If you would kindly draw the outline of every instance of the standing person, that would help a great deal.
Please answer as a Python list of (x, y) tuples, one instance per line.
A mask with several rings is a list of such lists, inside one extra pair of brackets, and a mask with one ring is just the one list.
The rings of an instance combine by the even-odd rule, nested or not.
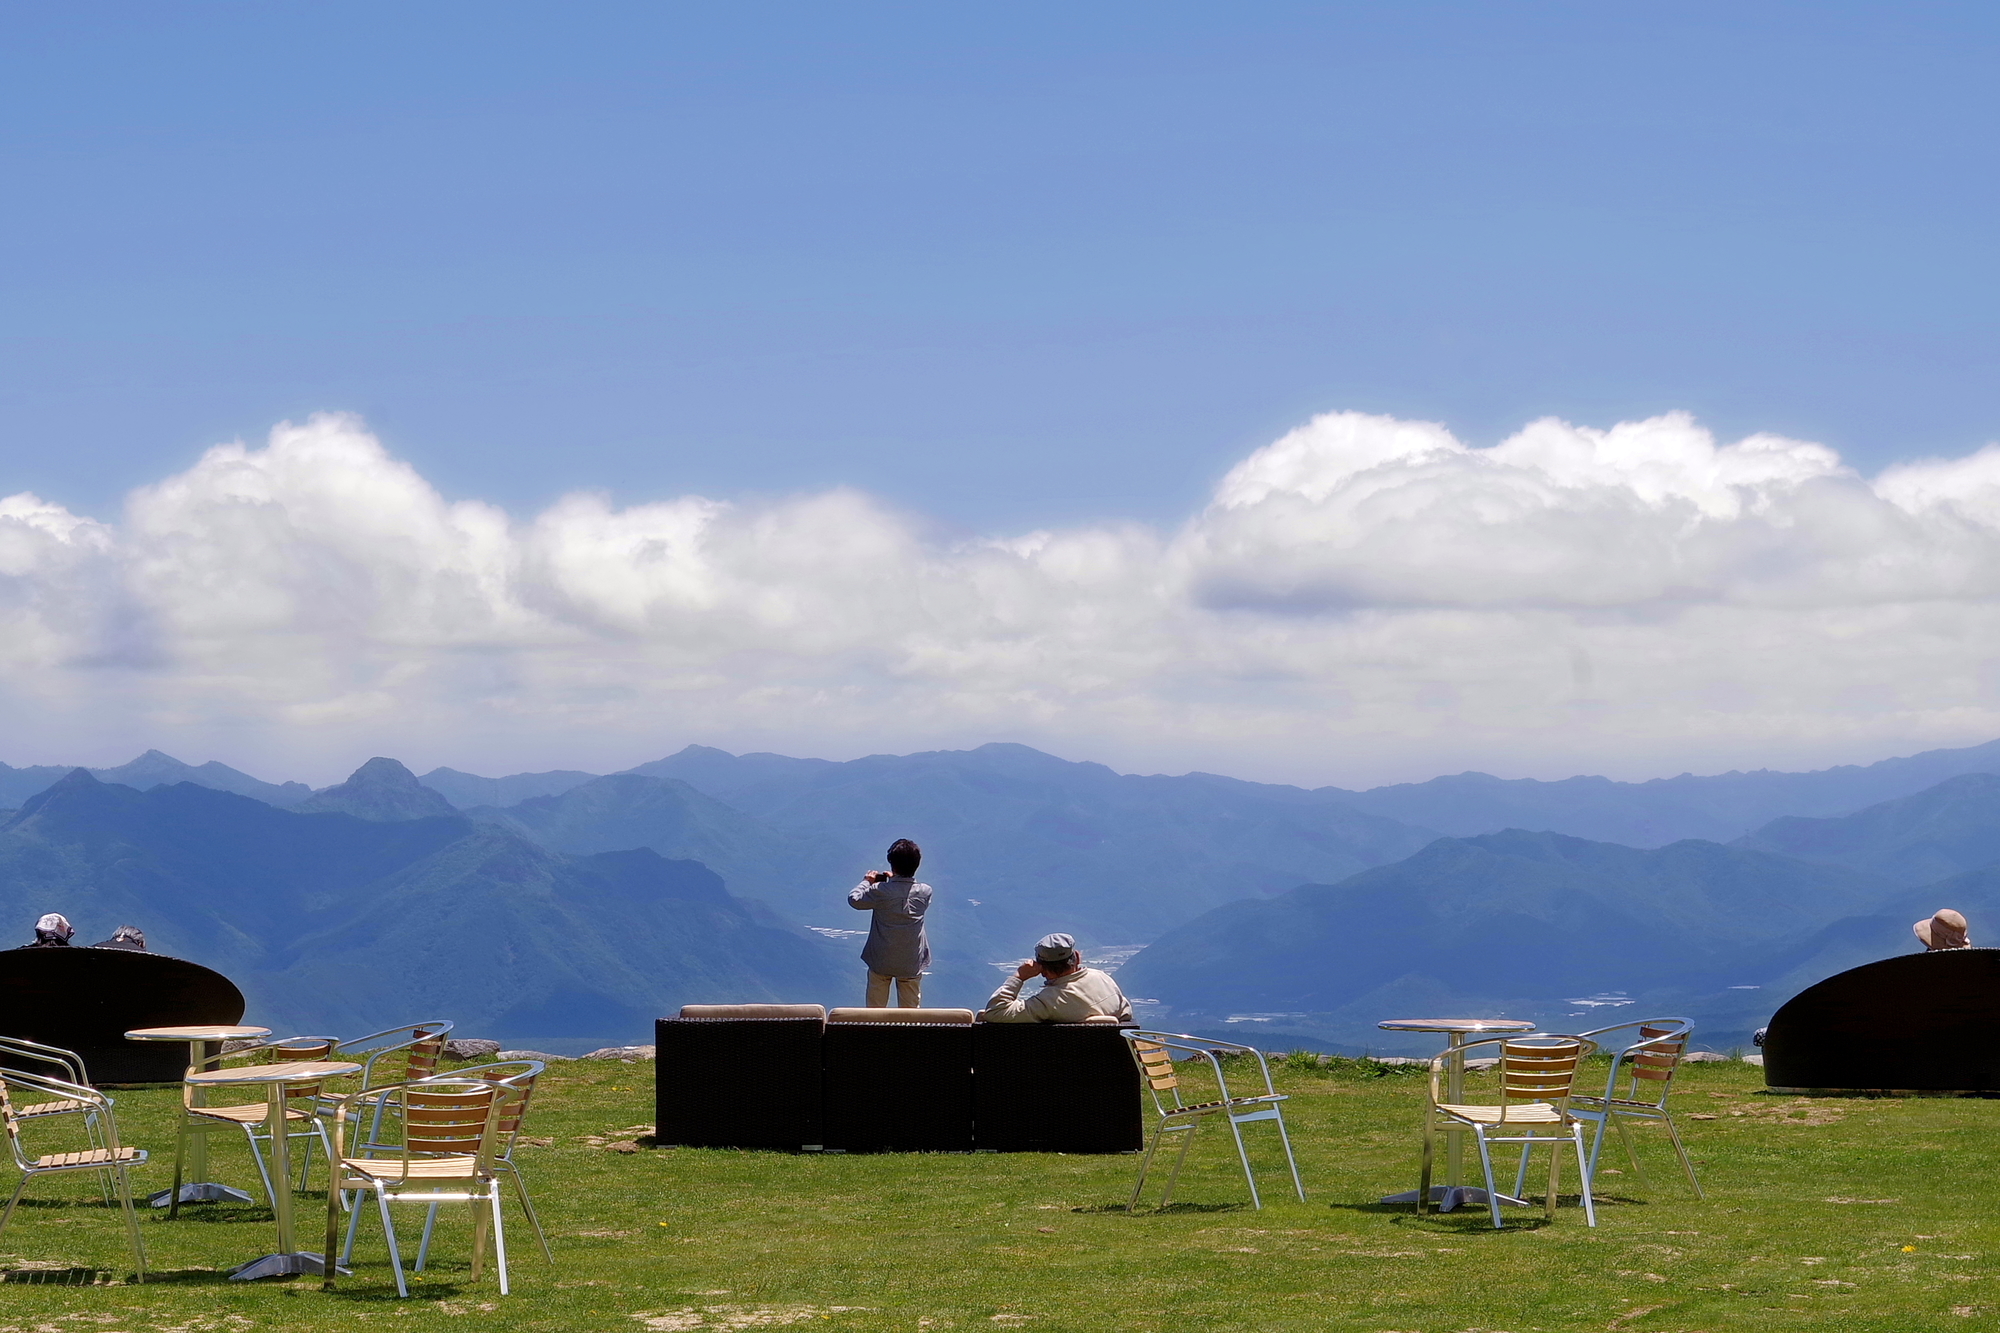
[[(1072, 936), (1055, 932), (1038, 941), (1033, 960), (1025, 962), (994, 992), (981, 1016), (986, 1023), (1066, 1022), (1073, 1023), (1108, 1017), (1129, 1024), (1133, 1017), (1129, 1001), (1109, 974), (1085, 967)], [(1041, 989), (1024, 1000), (1019, 996), (1024, 983), (1037, 975), (1045, 979)]]
[(851, 908), (874, 912), (868, 938), (861, 956), (868, 969), (866, 1005), (874, 1008), (887, 1007), (891, 980), (895, 983), (898, 1007), (921, 1008), (921, 975), (931, 962), (924, 920), (932, 895), (931, 887), (913, 880), (922, 858), (920, 848), (909, 839), (899, 839), (887, 849), (888, 871), (870, 871), (847, 897)]

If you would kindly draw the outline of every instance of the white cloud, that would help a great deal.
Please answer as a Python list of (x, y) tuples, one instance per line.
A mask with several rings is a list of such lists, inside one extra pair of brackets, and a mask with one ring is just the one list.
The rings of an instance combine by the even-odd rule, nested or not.
[(279, 426), (264, 447), (217, 446), (189, 470), (134, 493), (120, 522), (97, 522), (23, 494), (0, 500), (0, 712), (21, 761), (116, 759), (145, 744), (320, 780), (372, 752), (464, 767), (609, 766), (641, 761), (690, 740), (832, 755), (1015, 739), (1132, 768), (1204, 767), (1259, 777), (1366, 784), (1468, 767), (1535, 775), (1836, 762), (2000, 733), (2000, 447), (1861, 477), (1824, 446), (1763, 435), (1723, 445), (1682, 414), (1595, 430), (1544, 419), (1494, 448), (1472, 449), (1430, 424), (1333, 413), (1246, 458), (1177, 532), (1116, 525), (945, 543), (921, 520), (846, 489), (752, 505), (691, 496), (617, 509), (600, 495), (576, 494), (529, 518), (442, 496), (347, 416)]

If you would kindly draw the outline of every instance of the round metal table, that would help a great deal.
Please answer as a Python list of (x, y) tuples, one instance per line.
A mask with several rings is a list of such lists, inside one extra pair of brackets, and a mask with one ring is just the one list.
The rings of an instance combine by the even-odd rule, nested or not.
[[(134, 1029), (124, 1034), (125, 1039), (133, 1041), (186, 1043), (189, 1047), (188, 1073), (197, 1072), (220, 1056), (223, 1041), (268, 1037), (272, 1030), (262, 1027), (234, 1025), (194, 1025)], [(254, 1202), (253, 1196), (246, 1192), (205, 1180), (207, 1173), (206, 1135), (197, 1135), (189, 1145), (187, 1169), (194, 1182), (182, 1185), (177, 1202), (227, 1201)], [(147, 1196), (152, 1207), (165, 1207), (175, 1202), (175, 1191), (168, 1189)], [(201, 1104), (206, 1094), (196, 1091), (197, 1104)]]
[[(1462, 1049), (1470, 1037), (1534, 1031), (1538, 1024), (1523, 1020), (1495, 1019), (1404, 1019), (1379, 1022), (1378, 1028), (1389, 1031), (1438, 1033), (1447, 1036), (1446, 1101), (1460, 1103), (1464, 1095), (1464, 1063)], [(1486, 1191), (1462, 1186), (1463, 1130), (1447, 1127), (1444, 1185), (1432, 1185), (1433, 1200), (1446, 1204), (1446, 1210), (1461, 1203), (1486, 1203)], [(1416, 1203), (1419, 1195), (1414, 1190), (1383, 1197), (1381, 1203)], [(1515, 1203), (1521, 1202), (1502, 1195), (1502, 1202)]]
[[(288, 1126), (285, 1119), (287, 1100), (283, 1091), (286, 1084), (313, 1083), (360, 1072), (361, 1064), (341, 1061), (297, 1061), (191, 1073), (185, 1081), (193, 1088), (264, 1085), (267, 1108), (266, 1129), (271, 1141), (271, 1177), (274, 1183), (272, 1201), (278, 1232), (278, 1251), (241, 1264), (231, 1272), (232, 1280), (250, 1280), (267, 1276), (325, 1272), (326, 1257), (319, 1253), (298, 1251), (293, 1217)], [(330, 1170), (338, 1172), (338, 1163), (330, 1163)]]

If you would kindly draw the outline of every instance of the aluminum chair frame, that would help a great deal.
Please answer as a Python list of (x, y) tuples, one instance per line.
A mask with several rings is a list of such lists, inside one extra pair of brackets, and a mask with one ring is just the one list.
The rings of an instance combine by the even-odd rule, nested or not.
[[(335, 1054), (349, 1058), (362, 1055), (361, 1090), (385, 1086), (376, 1079), (376, 1065), (384, 1058), (400, 1052), (408, 1052), (399, 1083), (417, 1081), (434, 1076), (443, 1055), (444, 1044), (455, 1027), (453, 1019), (417, 1020), (335, 1044)], [(370, 1128), (369, 1142), (380, 1138), (382, 1118), (391, 1108), (386, 1104), (378, 1104), (375, 1122)], [(319, 1099), (322, 1112), (331, 1112), (340, 1097), (329, 1095)]]
[[(0, 1215), (0, 1233), (4, 1233), (29, 1182), (38, 1175), (84, 1170), (106, 1172), (113, 1180), (125, 1217), (136, 1263), (136, 1280), (143, 1284), (146, 1274), (145, 1254), (129, 1176), (130, 1169), (148, 1163), (146, 1150), (121, 1146), (111, 1099), (95, 1089), (84, 1085), (0, 1068), (0, 1119), (16, 1165), (23, 1175)], [(94, 1146), (86, 1151), (29, 1156), (20, 1139), (21, 1120), (12, 1106), (11, 1088), (19, 1088), (61, 1100), (90, 1102), (100, 1132), (92, 1136)]]
[[(497, 1128), (500, 1144), (493, 1157), (493, 1167), (511, 1179), (527, 1220), (535, 1232), (547, 1262), (553, 1263), (553, 1254), (524, 1180), (512, 1156), (533, 1097), (535, 1082), (547, 1067), (543, 1061), (522, 1060), (492, 1063), (458, 1070), (444, 1077), (451, 1079), (478, 1078), (517, 1090), (519, 1096), (510, 1100), (500, 1112), (500, 1123)], [(414, 1271), (424, 1271), (440, 1204), (435, 1202), (430, 1205)]]
[[(1667, 1104), (1674, 1077), (1684, 1060), (1693, 1029), (1693, 1021), (1683, 1018), (1654, 1018), (1617, 1024), (1577, 1035), (1594, 1041), (1605, 1034), (1635, 1029), (1642, 1040), (1615, 1053), (1603, 1095), (1578, 1094), (1571, 1098), (1570, 1114), (1596, 1124), (1588, 1165), (1594, 1179), (1607, 1125), (1615, 1130), (1641, 1184), (1646, 1176), (1623, 1121), (1628, 1118), (1662, 1122), (1697, 1201), (1706, 1198)], [(1641, 1083), (1657, 1085), (1657, 1095), (1649, 1099), (1639, 1096)], [(1624, 1096), (1619, 1096), (1621, 1072), (1625, 1081)]]
[[(1306, 1198), (1280, 1105), (1289, 1095), (1276, 1093), (1264, 1054), (1251, 1046), (1189, 1035), (1126, 1029), (1122, 1032), (1158, 1116), (1144, 1154), (1127, 1212), (1137, 1210), (1157, 1148), (1168, 1133), (1185, 1134), (1158, 1208), (1167, 1208), (1196, 1130), (1203, 1119), (1219, 1115), (1227, 1118), (1255, 1208), (1263, 1207), (1241, 1130), (1243, 1124), (1269, 1120), (1276, 1124), (1300, 1201)], [(1182, 1100), (1173, 1058), (1173, 1052), (1207, 1060), (1222, 1095), (1218, 1101), (1190, 1104)], [(1222, 1054), (1249, 1054), (1256, 1059), (1265, 1089), (1263, 1094), (1232, 1095), (1221, 1062)]]
[[(340, 1241), (339, 1196), (346, 1190), (375, 1192), (400, 1298), (410, 1294), (390, 1209), (391, 1203), (467, 1202), (473, 1205), (475, 1233), (471, 1280), (477, 1281), (482, 1273), (488, 1221), (493, 1228), (496, 1265), (501, 1295), (510, 1294), (499, 1171), (493, 1166), (507, 1103), (522, 1095), (503, 1081), (445, 1076), (358, 1091), (340, 1099), (334, 1128), (336, 1169), (329, 1184), (325, 1254), (331, 1255)], [(357, 1140), (362, 1116), (379, 1125), (381, 1109), (393, 1097), (398, 1104), (401, 1144)], [(351, 1210), (340, 1264), (350, 1264), (362, 1209), (358, 1200)], [(333, 1291), (337, 1266), (327, 1266), (321, 1290)], [(342, 1154), (337, 1149), (349, 1144), (364, 1157)]]
[[(1550, 1174), (1544, 1209), (1549, 1221), (1556, 1217), (1562, 1150), (1565, 1143), (1575, 1151), (1587, 1224), (1596, 1227), (1590, 1162), (1583, 1138), (1583, 1120), (1571, 1114), (1568, 1105), (1581, 1062), (1598, 1048), (1592, 1040), (1571, 1034), (1527, 1033), (1470, 1040), (1434, 1058), (1430, 1064), (1429, 1095), (1424, 1118), (1422, 1160), (1416, 1204), (1420, 1217), (1429, 1211), (1438, 1122), (1441, 1116), (1450, 1128), (1475, 1134), (1493, 1227), (1504, 1228), (1491, 1151), (1493, 1145), (1521, 1145), (1523, 1157), (1518, 1180), (1524, 1182), (1528, 1155), (1538, 1145), (1551, 1147)], [(1443, 1102), (1442, 1083), (1451, 1064), (1481, 1045), (1499, 1047), (1499, 1060), (1492, 1070), (1498, 1079), (1499, 1105)], [(1535, 1133), (1537, 1126), (1551, 1130), (1548, 1134)]]
[[(62, 1081), (81, 1086), (92, 1086), (83, 1058), (75, 1052), (18, 1037), (0, 1036), (0, 1068), (9, 1055), (63, 1069)], [(99, 1133), (96, 1109), (91, 1103), (67, 1098), (15, 1108), (16, 1118), (23, 1121), (73, 1114), (83, 1115), (93, 1149), (105, 1146)], [(108, 1177), (100, 1181), (106, 1201), (111, 1199), (111, 1183)]]
[[(176, 1146), (174, 1191), (169, 1204), (169, 1219), (178, 1217), (187, 1138), (192, 1133), (210, 1133), (227, 1125), (241, 1129), (245, 1134), (269, 1201), (275, 1200), (275, 1189), (262, 1148), (271, 1139), (267, 1130), (268, 1102), (214, 1106), (194, 1104), (192, 1086), (183, 1084), (183, 1110)], [(315, 1086), (286, 1091), (285, 1124), (301, 1121), (309, 1127), (287, 1132), (288, 1139), (306, 1138), (307, 1145), (300, 1168), (299, 1187), (303, 1189), (311, 1166), (311, 1147), (316, 1139), (331, 1160), (333, 1146), (320, 1109), (322, 1095)], [(223, 1059), (269, 1052), (286, 1054), (289, 1059), (326, 1059), (337, 1046), (337, 1039), (326, 1036), (297, 1036), (259, 1043), (218, 1054), (193, 1066), (219, 1065)], [(312, 1110), (295, 1109), (289, 1104), (294, 1100), (308, 1100)], [(227, 1113), (253, 1111), (257, 1116), (233, 1116)]]

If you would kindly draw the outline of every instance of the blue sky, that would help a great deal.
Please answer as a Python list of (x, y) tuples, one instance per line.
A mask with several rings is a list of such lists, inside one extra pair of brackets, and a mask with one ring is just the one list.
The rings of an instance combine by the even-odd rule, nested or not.
[(1515, 776), (1821, 766), (2000, 736), (2000, 325), (1994, 231), (1997, 9), (1973, 4), (1010, 4), (0, 3), (0, 723), (9, 762), (119, 762), (145, 748), (331, 782), (374, 753), (484, 772), (629, 766), (695, 743), (836, 757), (1013, 740), (1120, 767), (1361, 785), (1474, 768)]
[(1995, 9), (1977, 5), (1682, 4), (517, 5), (483, 4), (10, 4), (0, 65), (8, 194), (0, 394), (5, 483), (96, 514), (211, 444), (323, 409), (356, 411), (446, 493), (531, 508), (580, 485), (635, 499), (856, 485), (943, 522), (982, 530), (1111, 517), (1176, 520), (1240, 457), (1315, 413), (1347, 408), (1436, 421), (1485, 444), (1546, 413), (1596, 425), (1686, 408), (1727, 438), (1766, 429), (1827, 442), (1860, 467), (2000, 438), (1995, 376)]

